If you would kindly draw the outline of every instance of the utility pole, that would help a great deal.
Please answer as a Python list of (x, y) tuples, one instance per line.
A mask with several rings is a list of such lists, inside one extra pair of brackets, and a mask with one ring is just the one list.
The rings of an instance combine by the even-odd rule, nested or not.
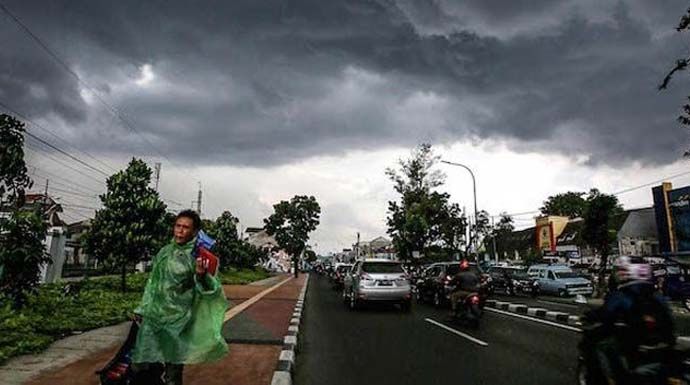
[(48, 195), (49, 183), (49, 179), (46, 179), (45, 186), (44, 196), (43, 200), (45, 206), (46, 205), (48, 204)]
[(156, 162), (154, 165), (155, 185), (155, 190), (158, 191), (159, 185), (160, 176), (162, 164), (160, 162)]
[(493, 250), (494, 258), (497, 263), (498, 263), (498, 256), (496, 246), (496, 230), (494, 224), (494, 216), (491, 216), (491, 226), (493, 230), (492, 238)]
[(201, 215), (202, 197), (201, 183), (199, 181), (199, 188), (197, 202), (197, 211), (200, 217)]

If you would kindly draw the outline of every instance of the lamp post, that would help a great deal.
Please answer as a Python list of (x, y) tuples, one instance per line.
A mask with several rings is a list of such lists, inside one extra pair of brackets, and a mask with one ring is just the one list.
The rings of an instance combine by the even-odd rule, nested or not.
[[(447, 164), (464, 168), (469, 172), (472, 178), (473, 185), (474, 207), (474, 212), (475, 226), (476, 226), (478, 219), (477, 201), (476, 184), (476, 180), (474, 174), (471, 169), (467, 166), (463, 164), (442, 160), (440, 162)], [(475, 231), (475, 236), (472, 238), (474, 250), (476, 253), (476, 242), (477, 238)]]

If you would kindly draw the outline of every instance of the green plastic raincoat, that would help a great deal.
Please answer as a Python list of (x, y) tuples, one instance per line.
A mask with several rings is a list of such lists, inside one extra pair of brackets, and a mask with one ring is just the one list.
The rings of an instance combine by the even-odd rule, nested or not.
[(179, 245), (173, 241), (161, 249), (154, 261), (154, 265), (146, 286), (141, 305), (134, 311), (143, 318), (140, 327), (132, 357), (134, 363), (158, 363), (191, 364), (212, 361), (222, 358), (229, 350), (221, 333), (227, 302), (222, 286), (218, 278), (207, 274), (203, 277), (204, 282), (198, 282), (195, 270), (195, 260), (191, 255), (196, 239), (185, 244)]

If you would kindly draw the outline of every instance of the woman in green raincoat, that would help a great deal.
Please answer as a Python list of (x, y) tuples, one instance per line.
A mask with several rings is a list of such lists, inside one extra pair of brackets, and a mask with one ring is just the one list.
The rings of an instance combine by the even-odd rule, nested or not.
[(218, 278), (207, 273), (201, 264), (196, 262), (192, 254), (201, 222), (198, 214), (190, 210), (186, 210), (177, 215), (174, 227), (174, 237), (172, 242), (161, 249), (155, 258), (153, 268), (146, 286), (141, 304), (135, 311), (140, 326), (132, 356), (132, 361), (139, 370), (146, 370), (152, 364), (165, 367), (165, 384), (181, 385), (183, 364), (192, 364), (212, 361), (222, 358), (228, 351), (227, 345), (221, 334), (227, 303), (221, 284)]

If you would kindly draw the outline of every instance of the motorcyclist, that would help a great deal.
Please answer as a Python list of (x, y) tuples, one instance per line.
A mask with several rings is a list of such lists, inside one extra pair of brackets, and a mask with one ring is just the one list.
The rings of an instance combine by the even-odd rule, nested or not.
[[(602, 373), (608, 380), (608, 384), (615, 383), (623, 384), (632, 383), (629, 379), (640, 346), (665, 346), (672, 347), (675, 343), (672, 319), (669, 309), (664, 299), (656, 293), (652, 280), (651, 267), (645, 263), (633, 263), (630, 257), (621, 256), (614, 262), (613, 281), (609, 286), (609, 291), (602, 306), (585, 314), (585, 319), (589, 324), (600, 323), (601, 327), (596, 329), (596, 334), (583, 339), (583, 344), (590, 344), (583, 350), (591, 353), (585, 358), (592, 371)], [(620, 325), (624, 328), (617, 329)]]
[(459, 271), (453, 278), (451, 282), (455, 287), (450, 295), (451, 305), (451, 313), (452, 315), (456, 314), (458, 304), (466, 298), (469, 294), (478, 290), (480, 282), (479, 277), (469, 269), (469, 262), (465, 259), (460, 262)]

